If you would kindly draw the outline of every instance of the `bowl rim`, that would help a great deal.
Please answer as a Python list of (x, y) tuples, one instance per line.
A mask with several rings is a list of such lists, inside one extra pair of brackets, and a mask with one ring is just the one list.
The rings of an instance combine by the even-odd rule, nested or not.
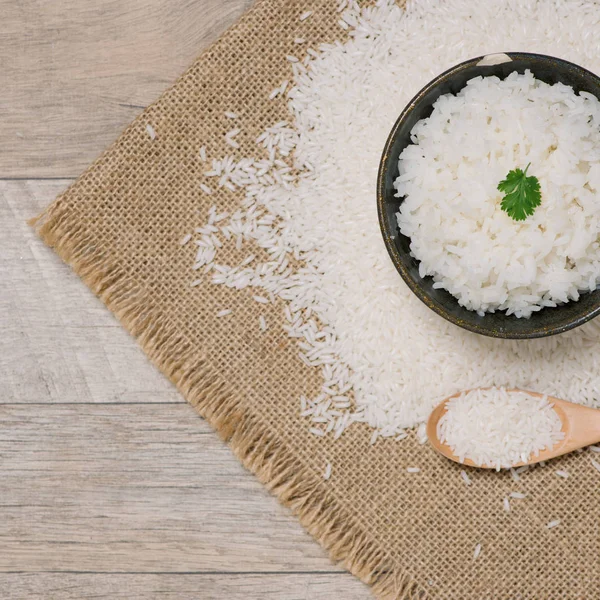
[(414, 95), (401, 112), (394, 124), (386, 141), (379, 163), (377, 178), (377, 208), (379, 225), (387, 251), (396, 269), (410, 289), (422, 302), (441, 317), (463, 329), (492, 338), (513, 339), (532, 339), (546, 337), (566, 332), (582, 325), (600, 314), (600, 302), (590, 311), (566, 323), (519, 332), (507, 332), (500, 329), (490, 329), (473, 322), (466, 321), (450, 312), (423, 291), (423, 287), (413, 280), (400, 256), (393, 239), (388, 232), (385, 211), (385, 183), (386, 167), (391, 149), (399, 129), (407, 117), (423, 96), (436, 87), (439, 82), (472, 66), (477, 66), (480, 61), (486, 57), (499, 54), (508, 56), (512, 60), (538, 59), (551, 61), (567, 68), (573, 68), (594, 79), (600, 84), (600, 76), (577, 64), (554, 56), (537, 53), (521, 52), (498, 52), (471, 58), (451, 67), (435, 77)]

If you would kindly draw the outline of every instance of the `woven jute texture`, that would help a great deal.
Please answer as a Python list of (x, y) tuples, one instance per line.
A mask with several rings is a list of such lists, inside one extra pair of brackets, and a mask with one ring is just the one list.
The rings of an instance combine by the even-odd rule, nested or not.
[[(299, 52), (293, 38), (300, 36), (317, 43), (342, 38), (334, 0), (259, 0), (252, 10), (199, 59), (155, 104), (147, 109), (91, 167), (34, 222), (40, 236), (68, 263), (137, 339), (151, 360), (228, 442), (237, 456), (301, 521), (308, 531), (353, 573), (372, 586), (376, 597), (437, 599), (600, 599), (600, 475), (591, 467), (588, 453), (572, 455), (524, 476), (518, 483), (507, 474), (472, 472), (473, 484), (466, 486), (457, 467), (414, 440), (369, 442), (371, 431), (365, 426), (352, 428), (336, 442), (310, 435), (307, 422), (299, 416), (299, 396), (317, 394), (320, 374), (302, 365), (295, 342), (283, 332), (283, 306), (256, 304), (249, 289), (238, 293), (209, 283), (191, 288), (194, 245), (179, 246), (183, 234), (202, 223), (212, 202), (224, 209), (236, 207), (240, 198), (227, 190), (208, 198), (198, 190), (206, 167), (198, 158), (199, 148), (206, 143), (211, 156), (222, 157), (231, 151), (222, 138), (232, 125), (222, 113), (235, 110), (242, 126), (238, 156), (257, 155), (255, 139), (264, 128), (289, 116), (283, 100), (267, 101), (269, 92), (292, 74), (285, 55)], [(503, 498), (513, 491), (527, 492), (527, 499), (513, 501), (510, 514), (503, 511)], [(225, 248), (220, 260), (231, 265), (241, 256)], [(271, 326), (265, 334), (259, 334), (258, 316), (265, 315)], [(233, 316), (215, 320), (216, 312), (232, 307)], [(327, 461), (334, 467), (330, 481), (322, 479)], [(571, 473), (567, 482), (554, 475), (559, 467)], [(297, 17), (307, 9), (315, 13), (303, 23)], [(546, 523), (560, 518), (560, 526), (548, 531)], [(473, 560), (475, 544), (482, 543), (482, 555)], [(157, 136), (152, 141), (145, 128), (150, 122)], [(420, 474), (408, 474), (407, 466), (420, 466)]]

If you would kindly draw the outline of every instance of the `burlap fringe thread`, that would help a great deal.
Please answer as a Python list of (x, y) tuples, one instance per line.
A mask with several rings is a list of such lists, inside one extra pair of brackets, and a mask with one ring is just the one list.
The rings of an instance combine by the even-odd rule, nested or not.
[(244, 411), (218, 374), (210, 371), (206, 363), (198, 357), (198, 349), (185, 339), (168, 320), (153, 307), (150, 300), (105, 253), (98, 250), (82, 225), (74, 226), (59, 198), (51, 207), (30, 222), (41, 239), (59, 255), (103, 302), (130, 334), (134, 336), (150, 360), (177, 388), (184, 397), (229, 445), (237, 457), (300, 521), (304, 528), (328, 550), (330, 557), (371, 587), (377, 597), (387, 600), (426, 600), (427, 594), (411, 578), (398, 572), (393, 560), (378, 548), (372, 539), (351, 522), (351, 518), (337, 505), (321, 481), (301, 465), (290, 451), (273, 436), (260, 420)]

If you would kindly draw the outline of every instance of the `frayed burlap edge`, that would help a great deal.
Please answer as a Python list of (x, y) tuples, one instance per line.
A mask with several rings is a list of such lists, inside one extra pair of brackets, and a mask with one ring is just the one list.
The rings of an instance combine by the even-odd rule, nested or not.
[(94, 245), (82, 225), (74, 225), (71, 213), (61, 205), (60, 198), (40, 216), (30, 221), (40, 238), (57, 253), (104, 303), (126, 329), (135, 337), (147, 356), (176, 387), (201, 416), (207, 420), (238, 458), (300, 521), (303, 526), (329, 553), (330, 557), (371, 587), (377, 597), (387, 600), (426, 600), (427, 595), (419, 585), (405, 574), (399, 572), (397, 565), (367, 534), (353, 523), (351, 517), (337, 505), (327, 489), (261, 421), (244, 410), (224, 382), (199, 355), (198, 350), (171, 324), (167, 318), (153, 307), (143, 289)]

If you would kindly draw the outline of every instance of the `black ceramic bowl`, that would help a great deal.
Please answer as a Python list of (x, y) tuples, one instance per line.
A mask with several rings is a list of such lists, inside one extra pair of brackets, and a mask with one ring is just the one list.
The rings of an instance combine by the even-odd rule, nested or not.
[(600, 314), (600, 290), (582, 294), (578, 301), (572, 301), (554, 308), (545, 308), (535, 313), (528, 319), (515, 317), (504, 312), (486, 313), (484, 317), (459, 305), (458, 301), (445, 289), (434, 289), (432, 277), (420, 278), (418, 268), (418, 260), (411, 256), (409, 248), (410, 240), (399, 232), (395, 217), (403, 198), (396, 198), (393, 183), (398, 175), (398, 159), (401, 152), (411, 143), (410, 132), (415, 124), (432, 113), (432, 105), (440, 95), (451, 93), (455, 94), (465, 86), (467, 81), (477, 76), (496, 76), (504, 78), (514, 71), (522, 73), (527, 69), (531, 70), (535, 77), (550, 84), (560, 82), (573, 87), (576, 92), (586, 91), (600, 98), (600, 78), (592, 73), (575, 64), (549, 56), (525, 53), (506, 53), (512, 61), (490, 66), (478, 65), (483, 57), (471, 59), (450, 69), (434, 79), (413, 98), (403, 111), (393, 127), (384, 149), (378, 173), (377, 194), (379, 220), (386, 247), (397, 270), (413, 292), (429, 307), (444, 318), (467, 330), (492, 337), (520, 339), (541, 337), (561, 333), (578, 326)]

